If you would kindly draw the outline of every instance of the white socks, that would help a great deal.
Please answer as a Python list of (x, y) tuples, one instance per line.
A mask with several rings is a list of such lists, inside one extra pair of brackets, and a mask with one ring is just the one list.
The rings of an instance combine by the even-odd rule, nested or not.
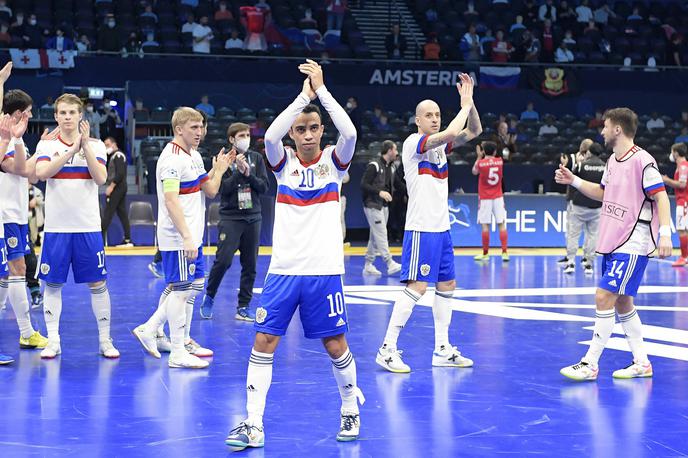
[(26, 287), (26, 280), (24, 276), (10, 276), (8, 280), (8, 289), (9, 299), (15, 314), (17, 322), (22, 338), (29, 338), (35, 331), (31, 323), (29, 304)]
[(99, 341), (102, 342), (110, 340), (111, 307), (109, 292), (107, 288), (107, 284), (103, 283), (101, 286), (89, 287), (91, 294), (91, 303), (93, 312), (97, 322), (99, 337)]
[(171, 352), (176, 353), (185, 352), (184, 341), (186, 322), (186, 304), (191, 292), (191, 283), (184, 285), (175, 285), (174, 289), (169, 295), (165, 301), (166, 313), (170, 330)]
[(600, 357), (604, 349), (606, 344), (610, 337), (615, 323), (615, 313), (614, 309), (604, 311), (596, 310), (596, 316), (592, 340), (589, 348), (583, 359), (587, 362), (592, 364), (597, 365)]
[(434, 303), (432, 308), (434, 321), (435, 341), (435, 348), (438, 349), (442, 346), (449, 347), (448, 331), (452, 317), (452, 313), (453, 291), (436, 291)]
[(332, 363), (332, 369), (340, 394), (342, 401), (342, 405), (341, 410), (350, 413), (359, 414), (358, 401), (358, 397), (361, 396), (361, 404), (365, 401), (360, 390), (357, 386), (357, 377), (355, 360), (348, 347), (344, 354), (339, 358), (335, 359), (331, 359)]
[(274, 354), (262, 353), (252, 349), (248, 365), (246, 389), (247, 389), (247, 405), (248, 421), (252, 426), (262, 427), (262, 422), (265, 406), (267, 394), (271, 384)]
[(626, 335), (626, 338), (634, 357), (634, 361), (641, 363), (645, 363), (649, 361), (644, 346), (642, 335), (642, 324), (635, 308), (627, 314), (619, 314), (619, 319)]
[(6, 302), (8, 295), (9, 290), (8, 289), (8, 277), (0, 279), (0, 307), (4, 306)]
[(410, 317), (416, 303), (422, 296), (407, 287), (403, 291), (395, 303), (392, 312), (383, 344), (389, 348), (393, 348), (396, 349), (398, 337), (401, 331)]
[(164, 290), (161, 295), (159, 299), (158, 307), (154, 313), (149, 319), (146, 324), (149, 332), (151, 333), (155, 332), (157, 336), (162, 336), (164, 333), (164, 324), (167, 319), (167, 315), (166, 311), (165, 302), (172, 290), (168, 286)]
[(203, 290), (205, 281), (204, 279), (197, 279), (192, 283), (191, 288), (191, 294), (189, 298), (186, 303), (186, 317), (185, 338), (184, 342), (186, 343), (190, 341), (191, 337), (190, 338), (191, 322), (192, 322), (195, 299)]
[(44, 292), (44, 306), (43, 311), (49, 340), (59, 342), (59, 322), (62, 309), (62, 299), (61, 294), (62, 284), (47, 283)]

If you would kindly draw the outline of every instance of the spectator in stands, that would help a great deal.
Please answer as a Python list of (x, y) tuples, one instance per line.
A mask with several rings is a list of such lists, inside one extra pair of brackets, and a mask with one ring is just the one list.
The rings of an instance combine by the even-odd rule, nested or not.
[(184, 33), (189, 33), (193, 34), (194, 29), (195, 29), (198, 24), (195, 22), (193, 14), (188, 14), (187, 17), (187, 21), (182, 25), (181, 32)]
[(680, 136), (679, 134), (674, 140), (674, 143), (688, 143), (688, 127), (683, 127), (680, 132)]
[(539, 8), (538, 17), (540, 21), (544, 21), (547, 19), (551, 20), (553, 23), (557, 21), (557, 7), (553, 4), (553, 0), (546, 0)]
[(112, 52), (117, 52), (121, 51), (123, 47), (120, 31), (116, 24), (116, 21), (114, 15), (110, 14), (106, 18), (105, 23), (105, 27), (101, 27), (98, 32), (97, 48), (99, 51)]
[(346, 107), (345, 105), (345, 110), (349, 116), (357, 131), (360, 133), (361, 121), (361, 111), (358, 105), (357, 97), (351, 96), (347, 100)]
[(83, 114), (83, 119), (89, 122), (91, 136), (94, 138), (100, 139), (100, 124), (106, 121), (106, 117), (95, 109), (93, 102), (89, 100), (85, 105), (85, 108)]
[(557, 13), (557, 22), (559, 26), (563, 29), (572, 29), (575, 27), (577, 20), (577, 15), (574, 9), (568, 4), (567, 0), (562, 0), (559, 5)]
[(38, 26), (36, 16), (35, 14), (31, 14), (27, 22), (23, 27), (21, 31), (21, 37), (23, 41), (23, 48), (40, 48), (42, 44), (42, 34), (41, 30)]
[(564, 38), (562, 41), (567, 45), (567, 48), (571, 49), (571, 48), (575, 47), (577, 43), (576, 41), (573, 37), (573, 32), (569, 29), (570, 30), (566, 30)]
[(474, 24), (470, 24), (468, 30), (461, 39), (459, 46), (465, 61), (477, 61), (481, 60), (482, 50), (479, 36), (476, 32), (476, 27)]
[(543, 124), (538, 131), (538, 135), (542, 137), (543, 136), (555, 135), (558, 134), (558, 128), (554, 124), (554, 118), (551, 116), (546, 116)]
[(379, 122), (376, 127), (378, 133), (383, 135), (391, 132), (392, 128), (388, 121), (388, 115), (384, 112), (380, 115)]
[(20, 11), (18, 11), (11, 24), (9, 29), (12, 36), (21, 36), (23, 28), (25, 24), (25, 20), (24, 13)]
[(504, 33), (502, 30), (498, 30), (496, 34), (496, 40), (492, 43), (492, 47), (491, 58), (493, 62), (500, 62), (504, 63), (509, 61), (510, 55), (513, 51), (513, 47), (504, 37)]
[(440, 56), (441, 48), (437, 41), (437, 37), (436, 34), (432, 33), (423, 48), (423, 58), (426, 60), (439, 60)]
[(332, 63), (331, 59), (330, 61), (330, 56), (328, 51), (323, 51), (320, 56), (319, 63), (322, 65), (327, 65)]
[(227, 1), (220, 1), (218, 5), (218, 9), (214, 15), (214, 22), (230, 21), (234, 19), (231, 11), (227, 7)]
[(521, 15), (517, 15), (515, 19), (515, 23), (511, 25), (509, 32), (512, 34), (516, 31), (521, 31), (526, 29), (526, 28), (523, 24), (523, 18)]
[(484, 56), (485, 60), (491, 55), (492, 45), (495, 41), (495, 37), (494, 37), (491, 29), (486, 29), (484, 36), (480, 40), (480, 47), (481, 55)]
[(11, 37), (9, 33), (9, 28), (7, 24), (8, 23), (3, 23), (1, 24), (0, 25), (0, 47), (7, 47), (9, 46), (11, 41)]
[(519, 14), (523, 17), (523, 21), (526, 27), (530, 29), (537, 24), (539, 11), (537, 6), (534, 0), (526, 0)]
[(688, 111), (685, 111), (685, 110), (681, 112), (681, 119), (680, 124), (684, 127), (688, 127)]
[(327, 0), (327, 5), (326, 9), (327, 13), (327, 30), (341, 30), (342, 28), (344, 17), (347, 10), (347, 0)]
[(588, 123), (588, 129), (596, 129), (604, 126), (603, 111), (601, 110), (596, 110), (594, 118), (590, 119)]
[(212, 29), (208, 25), (208, 16), (202, 16), (192, 33), (193, 37), (193, 44), (192, 48), (194, 53), (210, 54), (210, 45), (211, 41), (214, 37)]
[(475, 10), (475, 6), (473, 1), (469, 1), (467, 5), (467, 7), (466, 11), (464, 11), (463, 15), (466, 22), (471, 23), (472, 23), (479, 19), (479, 13)]
[(652, 132), (656, 130), (661, 130), (665, 129), (665, 124), (657, 112), (652, 112), (650, 119), (646, 123), (646, 127), (648, 131)]
[(105, 121), (101, 125), (101, 130), (102, 138), (113, 137), (117, 137), (117, 125), (121, 125), (122, 121), (117, 110), (113, 108), (108, 98), (103, 98), (103, 103), (102, 110), (105, 117)]
[(46, 41), (45, 46), (46, 49), (55, 49), (59, 51), (74, 50), (75, 46), (73, 40), (64, 36), (64, 31), (61, 27), (57, 27), (55, 31), (55, 35)]
[(202, 95), (200, 101), (200, 103), (196, 105), (195, 109), (201, 111), (205, 112), (207, 115), (211, 117), (215, 115), (215, 109), (213, 105), (209, 103), (209, 100), (208, 95)]
[(247, 31), (245, 42), (245, 49), (252, 52), (255, 51), (267, 51), (267, 41), (265, 35), (265, 24), (267, 20), (264, 11), (256, 7), (244, 6), (240, 8), (242, 25), (243, 24)]
[(226, 40), (225, 45), (226, 50), (234, 49), (238, 49), (243, 50), (244, 48), (244, 41), (239, 38), (239, 33), (236, 29), (232, 29), (230, 38)]
[(80, 53), (87, 52), (91, 50), (91, 44), (89, 39), (86, 35), (82, 35), (79, 39), (76, 44), (77, 51)]
[(581, 4), (576, 8), (577, 20), (581, 28), (590, 21), (593, 20), (593, 13), (589, 5), (589, 0), (582, 0)]
[(158, 17), (157, 15), (153, 10), (153, 9), (152, 5), (148, 4), (145, 5), (144, 12), (139, 16), (142, 18), (151, 18), (157, 25), (158, 21)]
[(566, 41), (562, 41), (556, 51), (555, 56), (555, 62), (560, 63), (570, 63), (574, 61), (574, 56), (572, 52), (568, 49)]
[(530, 120), (539, 121), (540, 117), (538, 111), (534, 110), (534, 106), (533, 102), (528, 102), (526, 108), (526, 110), (521, 113), (520, 118), (521, 121)]
[(383, 110), (382, 106), (378, 105), (374, 106), (373, 115), (371, 121), (376, 130), (380, 123), (380, 119), (383, 114)]
[(145, 52), (158, 52), (160, 45), (156, 40), (153, 32), (149, 31), (146, 35), (146, 39), (141, 44), (141, 50)]
[(386, 36), (385, 40), (385, 44), (388, 54), (388, 58), (393, 59), (399, 59), (403, 58), (407, 46), (406, 42), (406, 38), (400, 33), (400, 28), (399, 24), (394, 24), (392, 27), (391, 32)]
[(428, 23), (435, 23), (438, 19), (438, 14), (434, 7), (432, 5), (430, 6), (429, 6), (425, 13), (426, 19)]
[(318, 25), (316, 20), (312, 16), (312, 12), (310, 8), (307, 8), (304, 12), (304, 17), (300, 19), (299, 24), (300, 29), (318, 29)]
[(127, 41), (125, 45), (125, 49), (126, 53), (131, 54), (138, 54), (141, 49), (141, 43), (136, 32), (131, 32)]
[(585, 36), (593, 40), (593, 41), (600, 36), (600, 31), (596, 24), (594, 20), (590, 20), (585, 28), (584, 27), (583, 33)]
[(145, 108), (144, 103), (142, 99), (138, 98), (135, 101), (134, 110), (137, 112), (144, 112), (149, 114), (150, 110), (146, 107)]
[(594, 21), (598, 24), (607, 25), (610, 17), (614, 19), (617, 15), (609, 6), (605, 1), (602, 5), (601, 5), (594, 11), (593, 16)]
[(506, 160), (517, 151), (516, 140), (516, 134), (510, 133), (508, 125), (506, 121), (500, 121), (497, 126), (497, 131), (493, 139), (493, 140), (498, 146), (498, 151), (501, 152), (503, 158)]
[(674, 32), (671, 37), (666, 49), (667, 54), (666, 59), (667, 65), (682, 66), (682, 58), (681, 54), (683, 47), (683, 40), (682, 36), (678, 33)]
[(547, 62), (551, 62), (555, 51), (554, 36), (554, 32), (552, 27), (552, 23), (550, 19), (545, 19), (542, 34), (542, 53), (543, 61)]
[(11, 8), (8, 7), (7, 4), (6, 0), (0, 0), (0, 13), (4, 13), (6, 15), (10, 18), (12, 18), (12, 12)]
[(642, 21), (643, 19), (642, 15), (640, 15), (640, 9), (636, 6), (634, 7), (633, 8), (632, 13), (627, 17), (627, 21)]
[(521, 42), (516, 51), (518, 57), (517, 61), (530, 62), (539, 62), (539, 58), (541, 50), (541, 44), (538, 38), (534, 37), (532, 33), (528, 30), (525, 30), (521, 37)]
[(52, 96), (47, 96), (46, 99), (45, 103), (40, 107), (41, 109), (52, 110), (54, 109), (54, 100)]

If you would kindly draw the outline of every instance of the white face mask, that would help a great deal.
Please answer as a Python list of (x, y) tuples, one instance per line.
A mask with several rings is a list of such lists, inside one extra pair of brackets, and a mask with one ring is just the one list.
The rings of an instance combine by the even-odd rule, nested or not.
[(250, 144), (250, 137), (244, 137), (246, 138), (241, 138), (236, 140), (235, 145), (236, 149), (242, 151), (240, 152), (244, 152), (248, 151)]
[(669, 161), (672, 163), (675, 163), (675, 158), (673, 153), (670, 153), (669, 157)]
[(106, 154), (109, 155), (113, 152), (113, 148), (109, 147), (110, 148), (106, 148)]
[(353, 108), (353, 104), (351, 102), (347, 102), (346, 107), (347, 109), (351, 109)]

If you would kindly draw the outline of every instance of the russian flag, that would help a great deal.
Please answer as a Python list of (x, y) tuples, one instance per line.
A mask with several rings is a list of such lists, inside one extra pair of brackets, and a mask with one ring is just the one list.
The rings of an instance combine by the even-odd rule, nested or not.
[(481, 88), (494, 89), (515, 89), (518, 85), (521, 71), (520, 67), (494, 66), (480, 66), (479, 87)]
[(307, 206), (332, 201), (339, 202), (339, 189), (337, 183), (329, 183), (323, 188), (315, 190), (297, 190), (290, 188), (285, 185), (279, 185), (277, 193), (277, 202), (287, 204), (301, 206)]

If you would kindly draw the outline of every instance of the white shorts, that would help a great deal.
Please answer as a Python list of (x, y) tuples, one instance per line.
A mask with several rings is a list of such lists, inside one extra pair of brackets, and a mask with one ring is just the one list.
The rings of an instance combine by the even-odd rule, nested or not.
[(506, 216), (506, 212), (503, 197), (495, 199), (479, 199), (478, 218), (478, 224), (491, 224), (493, 215), (497, 224), (501, 224), (505, 222)]
[(684, 231), (688, 230), (688, 208), (682, 204), (681, 206), (677, 205), (676, 210), (676, 230), (680, 230)]

